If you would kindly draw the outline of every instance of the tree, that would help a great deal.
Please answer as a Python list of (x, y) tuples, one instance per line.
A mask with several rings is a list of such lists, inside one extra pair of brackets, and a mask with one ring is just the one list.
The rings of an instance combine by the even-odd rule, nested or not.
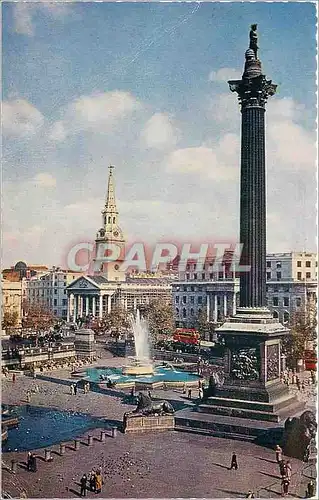
[(51, 311), (41, 304), (31, 304), (27, 302), (23, 303), (24, 317), (22, 320), (22, 324), (23, 328), (28, 328), (36, 330), (38, 332), (49, 328), (54, 325), (55, 320), (54, 316)]
[(16, 311), (5, 311), (3, 315), (2, 324), (2, 328), (6, 330), (7, 329), (16, 327), (18, 322), (18, 312)]
[(140, 307), (141, 313), (148, 323), (151, 336), (154, 341), (158, 340), (159, 335), (167, 335), (171, 334), (174, 328), (174, 323), (173, 312), (172, 307), (170, 302), (167, 302), (160, 299), (155, 299), (149, 303)]
[[(115, 306), (110, 313), (106, 313), (103, 317), (98, 324), (98, 329), (100, 333), (107, 331), (111, 331), (111, 332), (115, 337), (117, 342), (119, 338), (121, 331), (128, 329), (130, 325), (129, 316), (127, 310), (119, 306)], [(96, 332), (96, 326), (95, 329)]]
[(307, 342), (316, 340), (316, 328), (317, 324), (316, 317), (316, 306), (315, 302), (308, 302), (305, 309), (303, 311), (297, 312), (292, 316), (290, 328), (290, 334), (283, 340), (283, 351), (287, 357), (287, 364), (292, 367), (296, 367), (297, 361), (304, 358)]
[(206, 336), (207, 332), (209, 335), (210, 330), (210, 326), (208, 321), (207, 320), (207, 315), (205, 311), (201, 310), (198, 315), (197, 322), (197, 327), (198, 331), (200, 334), (200, 338), (204, 340)]

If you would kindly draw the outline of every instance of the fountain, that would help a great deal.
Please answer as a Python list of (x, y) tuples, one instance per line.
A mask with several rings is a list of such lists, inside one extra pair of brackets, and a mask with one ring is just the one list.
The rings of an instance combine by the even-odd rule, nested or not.
[(135, 353), (135, 357), (128, 357), (129, 364), (121, 369), (124, 375), (138, 376), (143, 375), (152, 375), (154, 372), (154, 367), (150, 355), (149, 332), (147, 323), (145, 319), (141, 318), (139, 309), (137, 309), (136, 318), (131, 317), (131, 324), (134, 337)]

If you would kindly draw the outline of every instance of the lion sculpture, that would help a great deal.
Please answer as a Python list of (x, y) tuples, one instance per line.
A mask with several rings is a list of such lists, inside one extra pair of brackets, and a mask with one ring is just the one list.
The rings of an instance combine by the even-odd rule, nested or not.
[(303, 460), (306, 458), (311, 443), (316, 439), (317, 425), (315, 414), (311, 411), (307, 410), (299, 417), (288, 418), (285, 423), (282, 442), (283, 448), (285, 455)]

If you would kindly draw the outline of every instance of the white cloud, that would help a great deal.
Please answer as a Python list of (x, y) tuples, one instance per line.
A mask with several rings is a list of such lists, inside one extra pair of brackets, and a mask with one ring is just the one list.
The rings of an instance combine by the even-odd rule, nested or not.
[(226, 68), (220, 68), (219, 70), (215, 71), (211, 71), (209, 74), (209, 81), (227, 83), (228, 80), (236, 80), (241, 79), (241, 72), (233, 68), (229, 68), (225, 67)]
[(238, 137), (233, 134), (227, 134), (222, 137), (218, 143), (210, 147), (204, 145), (197, 147), (180, 149), (176, 150), (170, 154), (166, 162), (166, 169), (174, 173), (188, 174), (189, 173), (198, 174), (207, 178), (212, 179), (217, 182), (222, 181), (235, 180), (238, 174), (238, 168), (235, 167), (238, 163), (239, 145)]
[(34, 107), (34, 106), (24, 99), (19, 99), (15, 100), (2, 102), (2, 126), (4, 135), (15, 137), (29, 137), (34, 135), (40, 130), (44, 123), (44, 118), (41, 112)]
[(140, 103), (130, 92), (116, 91), (100, 93), (87, 96), (81, 96), (69, 105), (65, 111), (63, 119), (53, 124), (50, 136), (52, 140), (60, 141), (65, 139), (69, 135), (85, 131), (89, 131), (103, 134), (108, 133), (117, 122), (132, 114), (133, 112), (141, 107)]
[(39, 187), (46, 187), (44, 188), (51, 187), (55, 187), (56, 185), (56, 180), (51, 174), (46, 172), (41, 172), (43, 173), (38, 173), (33, 179), (31, 182), (36, 186)]
[(144, 128), (141, 133), (142, 144), (149, 148), (160, 149), (164, 149), (175, 145), (178, 139), (178, 132), (173, 122), (172, 117), (165, 113), (155, 113), (147, 122)]
[(34, 18), (37, 11), (41, 10), (54, 19), (61, 19), (69, 13), (69, 6), (65, 3), (52, 1), (47, 3), (47, 0), (37, 0), (39, 1), (21, 2), (12, 3), (13, 17), (13, 21), (14, 31), (22, 35), (33, 36), (36, 28)]

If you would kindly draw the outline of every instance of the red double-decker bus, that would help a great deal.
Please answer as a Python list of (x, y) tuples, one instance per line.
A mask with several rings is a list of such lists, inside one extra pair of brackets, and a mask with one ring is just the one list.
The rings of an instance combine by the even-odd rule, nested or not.
[(317, 365), (317, 355), (316, 351), (312, 350), (306, 350), (304, 354), (305, 369), (311, 371), (309, 370), (313, 370), (316, 371)]
[(190, 329), (178, 328), (174, 331), (173, 340), (186, 343), (189, 344), (198, 345), (200, 340), (200, 335), (198, 331), (194, 329)]

